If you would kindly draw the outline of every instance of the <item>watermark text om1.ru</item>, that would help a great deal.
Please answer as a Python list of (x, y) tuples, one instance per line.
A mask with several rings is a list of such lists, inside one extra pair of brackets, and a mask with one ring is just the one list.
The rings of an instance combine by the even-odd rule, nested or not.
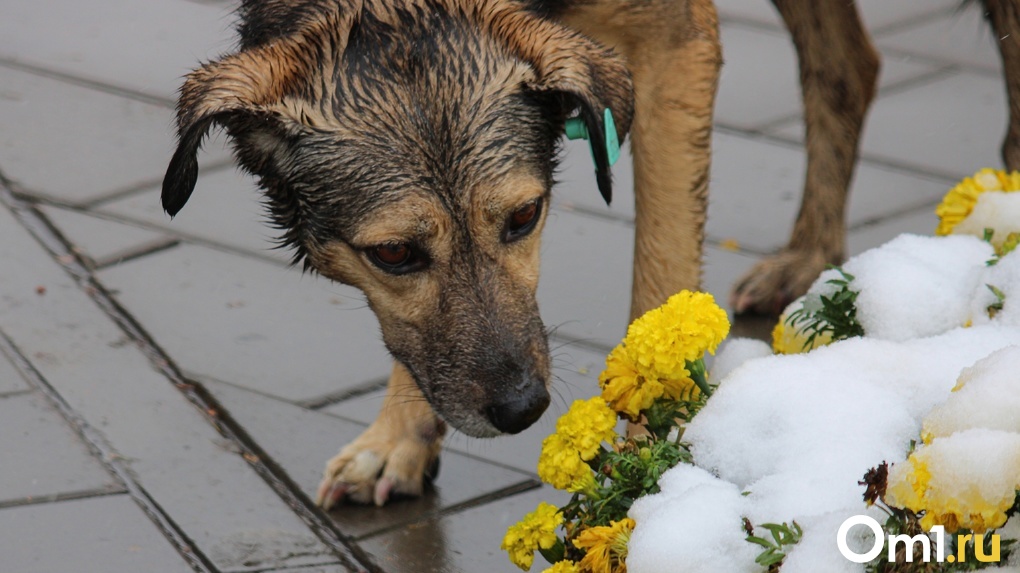
[[(837, 546), (841, 554), (847, 559), (856, 563), (867, 563), (879, 556), (885, 544), (883, 538), (884, 531), (878, 521), (866, 515), (856, 515), (845, 520), (837, 532)], [(946, 537), (943, 525), (931, 527), (931, 533), (935, 534), (935, 548), (934, 562), (966, 562), (967, 542), (973, 540), (974, 556), (980, 562), (1000, 562), (1000, 539), (998, 534), (991, 535), (991, 551), (985, 555), (984, 535), (958, 535), (956, 541), (957, 555), (945, 555), (946, 547)], [(889, 562), (894, 562), (898, 547), (902, 545), (905, 551), (904, 555), (906, 562), (912, 562), (916, 544), (921, 544), (921, 557), (923, 562), (932, 562), (932, 539), (926, 534), (921, 533), (912, 537), (907, 535), (888, 535), (888, 551), (887, 555)], [(874, 532), (874, 544), (866, 553), (857, 553), (848, 546), (847, 539), (850, 529), (856, 525), (864, 525)]]

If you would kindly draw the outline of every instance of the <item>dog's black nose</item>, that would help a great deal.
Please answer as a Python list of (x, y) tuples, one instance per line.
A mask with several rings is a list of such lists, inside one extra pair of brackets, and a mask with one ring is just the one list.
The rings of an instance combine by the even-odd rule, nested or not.
[(543, 381), (534, 379), (525, 382), (518, 386), (511, 395), (506, 396), (504, 400), (490, 406), (486, 410), (487, 416), (496, 429), (504, 433), (515, 434), (525, 430), (538, 420), (547, 408), (550, 402), (550, 396)]

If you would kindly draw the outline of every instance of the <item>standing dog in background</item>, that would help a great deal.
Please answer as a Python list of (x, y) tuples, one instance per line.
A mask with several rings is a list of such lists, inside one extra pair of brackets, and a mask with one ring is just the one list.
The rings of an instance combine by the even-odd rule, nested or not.
[[(242, 0), (239, 51), (192, 72), (182, 88), (178, 108), (179, 144), (164, 181), (163, 205), (172, 216), (184, 206), (196, 184), (198, 148), (211, 126), (225, 126), (241, 166), (260, 180), (273, 220), (300, 262), (324, 276), (361, 288), (379, 320), (385, 344), (396, 360), (378, 420), (327, 464), (318, 502), (328, 508), (343, 499), (384, 504), (394, 493), (416, 495), (437, 459), (447, 423), (476, 437), (520, 432), (536, 420), (548, 405), (549, 358), (546, 334), (535, 299), (539, 265), (539, 235), (545, 220), (559, 142), (567, 120), (584, 124), (591, 142), (599, 189), (608, 201), (611, 194), (607, 140), (631, 135), (635, 169), (636, 233), (631, 315), (638, 316), (681, 289), (698, 289), (706, 207), (713, 105), (721, 61), (716, 12), (711, 0)], [(803, 291), (823, 267), (843, 258), (845, 197), (856, 156), (859, 130), (875, 89), (879, 62), (852, 3), (845, 0), (775, 0), (799, 51), (805, 105), (809, 162), (803, 205), (788, 248), (761, 263), (735, 290), (735, 309), (772, 311)], [(985, 0), (999, 37), (1018, 30), (1015, 2)], [(1013, 125), (1006, 145), (1007, 163), (1017, 162), (1018, 86), (1010, 82)], [(1016, 43), (1002, 48), (1007, 70), (1018, 66)]]

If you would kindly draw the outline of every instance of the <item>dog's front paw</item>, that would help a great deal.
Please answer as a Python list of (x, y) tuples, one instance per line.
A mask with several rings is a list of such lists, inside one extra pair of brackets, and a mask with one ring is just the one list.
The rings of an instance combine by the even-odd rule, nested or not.
[(327, 462), (323, 479), (319, 486), (316, 503), (327, 510), (346, 500), (358, 503), (374, 503), (380, 507), (396, 495), (417, 496), (422, 494), (425, 480), (433, 478), (438, 470), (438, 460), (445, 426), (429, 412), (426, 421), (419, 418), (417, 422), (396, 419), (392, 416), (382, 415), (354, 441), (342, 449), (339, 454)]
[(730, 303), (735, 314), (753, 313), (778, 316), (794, 300), (805, 293), (821, 272), (825, 270), (830, 261), (821, 249), (802, 250), (786, 249), (759, 262), (739, 280), (731, 296)]

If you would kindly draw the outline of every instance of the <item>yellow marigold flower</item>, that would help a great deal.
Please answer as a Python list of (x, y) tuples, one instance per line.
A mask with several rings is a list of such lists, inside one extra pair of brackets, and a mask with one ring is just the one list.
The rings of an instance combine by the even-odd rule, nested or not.
[(615, 411), (632, 421), (638, 420), (641, 411), (651, 406), (653, 402), (664, 394), (665, 386), (656, 379), (649, 379), (638, 373), (636, 365), (629, 355), (626, 348), (621, 344), (614, 349), (607, 358), (607, 365), (599, 379), (602, 390), (601, 398)]
[[(904, 507), (916, 512), (925, 511), (920, 525), (927, 530), (936, 525), (944, 525), (948, 533), (964, 527), (978, 533), (1001, 527), (1007, 520), (1006, 512), (1014, 505), (1020, 484), (1020, 435), (984, 430), (967, 430), (945, 438), (936, 438), (930, 445), (922, 446), (909, 457), (907, 463), (893, 465), (889, 473), (885, 501), (894, 507)], [(999, 451), (976, 448), (976, 444), (987, 444), (992, 439), (1001, 443)]]
[(573, 561), (563, 560), (554, 564), (550, 567), (543, 571), (543, 573), (581, 573), (581, 571)]
[(772, 332), (772, 349), (777, 354), (794, 354), (805, 353), (809, 351), (831, 343), (832, 337), (830, 332), (824, 332), (815, 337), (810, 346), (805, 347), (808, 337), (798, 327), (787, 323), (788, 313), (784, 312), (780, 317)]
[(571, 482), (571, 484), (567, 487), (567, 491), (571, 493), (583, 493), (591, 498), (597, 491), (598, 485), (592, 471), (587, 471), (578, 478)]
[(555, 545), (558, 540), (554, 530), (564, 523), (564, 517), (555, 506), (542, 501), (535, 510), (527, 515), (518, 523), (508, 529), (500, 548), (507, 551), (511, 562), (523, 570), (528, 571), (533, 564), (534, 552), (538, 549), (549, 549)]
[(635, 525), (634, 519), (629, 518), (618, 521), (612, 521), (609, 526), (602, 526), (592, 527), (584, 530), (572, 541), (575, 547), (587, 551), (580, 563), (581, 570), (587, 573), (626, 573), (626, 567), (627, 545)]
[(695, 401), (700, 397), (701, 391), (690, 376), (690, 372), (685, 369), (687, 376), (679, 379), (671, 379), (662, 381), (664, 389), (664, 395), (673, 400)]
[(712, 353), (728, 334), (730, 326), (726, 313), (716, 304), (711, 294), (684, 290), (670, 297), (664, 305), (649, 311), (631, 323), (623, 343), (637, 367), (638, 372), (647, 378), (662, 380), (679, 380), (689, 376), (685, 368), (686, 362), (700, 359), (706, 351)]
[(601, 397), (597, 396), (587, 400), (576, 400), (565, 414), (557, 421), (556, 430), (578, 453), (583, 461), (591, 460), (599, 450), (602, 441), (611, 441), (616, 436), (615, 429), (617, 418), (616, 414)]
[(591, 474), (591, 469), (581, 458), (577, 450), (561, 434), (555, 433), (545, 438), (539, 458), (537, 470), (540, 479), (558, 489), (567, 490), (573, 483), (584, 479), (585, 474)]
[(1020, 190), (1020, 172), (1008, 173), (1004, 171), (986, 168), (979, 171), (972, 177), (965, 178), (945, 195), (941, 203), (937, 207), (935, 212), (940, 217), (940, 223), (936, 231), (936, 235), (947, 235), (971, 213), (979, 195), (988, 191), (999, 191), (1010, 192)]

